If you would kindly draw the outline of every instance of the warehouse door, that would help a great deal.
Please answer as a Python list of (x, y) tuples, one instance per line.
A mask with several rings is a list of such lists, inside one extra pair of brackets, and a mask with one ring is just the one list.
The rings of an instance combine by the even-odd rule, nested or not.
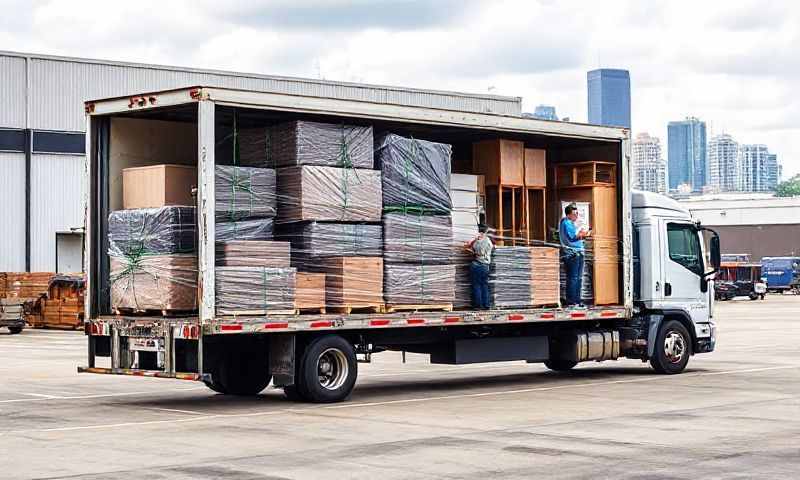
[(83, 272), (83, 234), (72, 232), (56, 232), (56, 273), (79, 273)]

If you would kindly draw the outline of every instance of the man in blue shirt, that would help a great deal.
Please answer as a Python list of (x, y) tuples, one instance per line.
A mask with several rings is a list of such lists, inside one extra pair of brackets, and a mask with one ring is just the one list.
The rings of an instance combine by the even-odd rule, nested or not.
[(590, 230), (579, 230), (575, 223), (579, 217), (577, 208), (574, 204), (570, 204), (565, 209), (565, 216), (561, 221), (559, 227), (559, 237), (562, 248), (562, 257), (566, 271), (566, 300), (567, 306), (574, 305), (581, 305), (581, 291), (582, 277), (584, 266), (584, 239), (590, 235)]

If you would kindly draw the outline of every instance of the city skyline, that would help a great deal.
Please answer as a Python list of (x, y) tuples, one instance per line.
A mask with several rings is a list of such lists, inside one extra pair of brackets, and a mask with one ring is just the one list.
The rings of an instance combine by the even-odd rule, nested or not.
[(667, 153), (668, 187), (669, 191), (678, 190), (681, 185), (688, 185), (692, 192), (701, 192), (707, 184), (708, 175), (707, 150), (707, 140), (706, 123), (695, 117), (689, 117), (684, 120), (669, 122), (667, 128)]

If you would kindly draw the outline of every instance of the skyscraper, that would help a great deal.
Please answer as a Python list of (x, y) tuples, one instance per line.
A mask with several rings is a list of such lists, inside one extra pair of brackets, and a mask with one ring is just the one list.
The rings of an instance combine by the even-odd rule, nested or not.
[(721, 134), (711, 138), (708, 143), (708, 167), (709, 175), (707, 184), (714, 190), (720, 192), (738, 191), (740, 187), (738, 150), (740, 145), (728, 134)]
[(778, 170), (777, 155), (769, 153), (767, 146), (762, 144), (748, 144), (741, 145), (739, 158), (741, 175), (740, 190), (750, 192), (766, 192), (773, 191), (777, 185), (778, 175)]
[(668, 127), (668, 185), (670, 190), (677, 190), (680, 185), (688, 185), (693, 192), (700, 192), (707, 183), (708, 171), (706, 149), (706, 123), (694, 117), (690, 117), (685, 120), (669, 122)]
[(556, 110), (554, 106), (542, 105), (538, 105), (535, 109), (533, 115), (534, 118), (546, 120), (559, 120), (556, 114)]
[(587, 72), (588, 94), (588, 123), (595, 124), (631, 128), (630, 76), (628, 70), (612, 69), (598, 69)]
[(633, 142), (632, 147), (632, 175), (634, 188), (659, 193), (666, 193), (666, 164), (662, 156), (661, 149), (660, 139), (656, 137), (652, 137), (647, 133), (639, 133)]

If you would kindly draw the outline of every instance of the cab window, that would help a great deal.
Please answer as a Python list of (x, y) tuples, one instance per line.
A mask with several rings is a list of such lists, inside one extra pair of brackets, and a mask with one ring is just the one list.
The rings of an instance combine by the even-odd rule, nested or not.
[(673, 261), (681, 265), (690, 271), (698, 275), (703, 275), (703, 269), (699, 237), (693, 225), (669, 223), (667, 226), (667, 230), (669, 257)]

